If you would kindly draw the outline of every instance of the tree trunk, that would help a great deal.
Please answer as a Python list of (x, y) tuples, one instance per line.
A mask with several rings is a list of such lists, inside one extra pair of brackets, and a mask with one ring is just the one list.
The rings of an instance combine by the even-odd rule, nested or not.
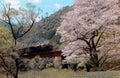
[(15, 59), (16, 68), (16, 72), (15, 73), (14, 78), (18, 78), (19, 66), (18, 59)]
[(99, 63), (97, 61), (96, 66), (98, 69), (99, 67)]
[(18, 76), (19, 75), (15, 74), (14, 78), (18, 78)]
[(98, 58), (98, 54), (96, 53), (94, 58), (95, 60), (95, 67), (99, 68), (100, 67)]

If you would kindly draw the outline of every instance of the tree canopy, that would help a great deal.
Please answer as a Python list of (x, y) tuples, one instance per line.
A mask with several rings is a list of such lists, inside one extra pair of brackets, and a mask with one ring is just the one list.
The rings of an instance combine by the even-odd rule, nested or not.
[(63, 50), (63, 56), (66, 56), (65, 61), (70, 62), (71, 59), (76, 58), (80, 61), (82, 61), (85, 59), (81, 57), (84, 57), (83, 53), (83, 49), (86, 45), (85, 41), (81, 40), (82, 38), (86, 38), (84, 39), (88, 40), (93, 36), (93, 32), (97, 31), (95, 30), (100, 30), (102, 26), (105, 30), (107, 28), (114, 27), (115, 24), (117, 20), (120, 15), (120, 9), (118, 4), (118, 0), (75, 0), (75, 2), (73, 6), (73, 10), (70, 11), (63, 16), (63, 20), (60, 27), (57, 30), (58, 33), (61, 34), (62, 38), (61, 37), (61, 42), (66, 44), (65, 48)]

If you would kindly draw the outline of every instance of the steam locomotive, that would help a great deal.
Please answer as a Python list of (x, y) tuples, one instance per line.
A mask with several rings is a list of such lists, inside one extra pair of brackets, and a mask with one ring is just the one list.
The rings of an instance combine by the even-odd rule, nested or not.
[(53, 51), (53, 46), (49, 44), (44, 44), (46, 45), (41, 45), (37, 46), (33, 47), (35, 46), (30, 47), (22, 48), (24, 49), (19, 49), (19, 53), (22, 54), (29, 54), (27, 55), (32, 54), (37, 54), (41, 52), (48, 52)]

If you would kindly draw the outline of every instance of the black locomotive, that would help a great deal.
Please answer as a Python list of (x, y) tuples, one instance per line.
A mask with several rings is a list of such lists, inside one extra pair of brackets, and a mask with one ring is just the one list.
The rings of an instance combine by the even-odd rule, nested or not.
[(35, 46), (30, 47), (22, 48), (24, 49), (19, 49), (19, 53), (22, 54), (37, 54), (41, 52), (48, 52), (53, 50), (53, 46), (49, 44), (46, 44), (37, 46), (33, 47)]

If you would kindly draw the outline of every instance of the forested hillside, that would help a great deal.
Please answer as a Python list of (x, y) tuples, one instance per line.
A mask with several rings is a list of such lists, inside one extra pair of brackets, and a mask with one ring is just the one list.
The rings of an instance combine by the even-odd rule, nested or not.
[(61, 9), (55, 13), (45, 18), (41, 18), (43, 19), (37, 23), (37, 24), (40, 29), (40, 31), (44, 33), (45, 32), (52, 30), (56, 30), (57, 27), (60, 26), (62, 20), (61, 17), (63, 15), (72, 9), (72, 7), (68, 6), (65, 7)]
[[(41, 19), (40, 21), (36, 23), (34, 27), (32, 28), (30, 32), (29, 32), (22, 38), (19, 40), (23, 42), (23, 43), (27, 43), (25, 44), (30, 45), (31, 43), (31, 45), (35, 44), (36, 45), (37, 44), (38, 45), (45, 42), (49, 42), (50, 41), (51, 43), (51, 39), (53, 44), (60, 43), (58, 42), (60, 37), (59, 36), (55, 36), (56, 32), (56, 30), (60, 25), (62, 20), (61, 17), (63, 15), (72, 9), (72, 7), (67, 6), (65, 7), (62, 9), (61, 9), (55, 13), (47, 17)], [(56, 41), (52, 41), (55, 39), (56, 39)], [(32, 38), (29, 38), (30, 37)]]

